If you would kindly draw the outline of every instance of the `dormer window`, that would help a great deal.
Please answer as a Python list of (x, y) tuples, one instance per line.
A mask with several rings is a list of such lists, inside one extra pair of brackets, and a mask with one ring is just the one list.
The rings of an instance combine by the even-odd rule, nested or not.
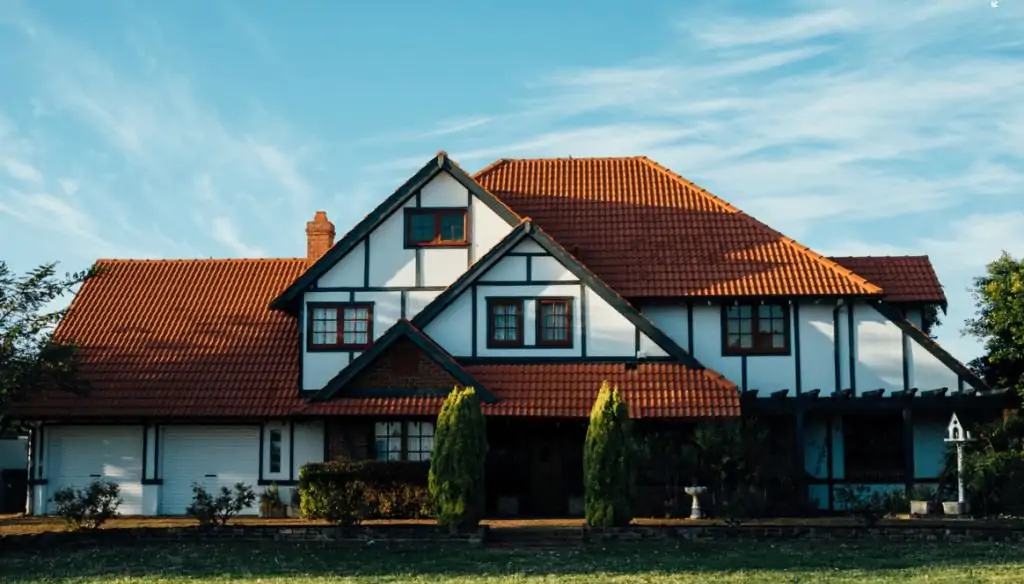
[(307, 306), (308, 312), (308, 346), (309, 350), (334, 351), (361, 351), (372, 345), (373, 333), (373, 307), (371, 303), (311, 303)]
[(414, 208), (405, 210), (405, 235), (406, 247), (459, 247), (468, 245), (467, 230), (467, 210), (463, 208)]

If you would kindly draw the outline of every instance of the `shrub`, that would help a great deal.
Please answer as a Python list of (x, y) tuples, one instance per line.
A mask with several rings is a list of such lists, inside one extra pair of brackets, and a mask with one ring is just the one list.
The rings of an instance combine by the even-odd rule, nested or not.
[(602, 384), (592, 410), (584, 447), (585, 516), (588, 524), (595, 527), (626, 526), (632, 519), (631, 504), (634, 490), (635, 472), (633, 460), (636, 451), (628, 409), (618, 389), (611, 389), (607, 381)]
[[(1020, 485), (1024, 484), (1024, 418), (1015, 411), (1007, 411), (1002, 418), (974, 428), (978, 440), (965, 444), (964, 463), (964, 478), (966, 493), (972, 511), (984, 515), (1024, 515), (1024, 490)], [(949, 447), (941, 479), (948, 501), (957, 499), (956, 449)]]
[(221, 487), (219, 494), (215, 497), (199, 484), (193, 484), (192, 488), (194, 495), (192, 504), (186, 508), (186, 513), (196, 519), (201, 526), (211, 526), (226, 525), (231, 518), (244, 510), (252, 507), (256, 499), (256, 495), (251, 486), (240, 482), (235, 484), (233, 490), (225, 486)]
[(345, 525), (354, 525), (365, 519), (417, 519), (431, 517), (432, 510), (427, 489), (428, 462), (398, 461), (374, 461), (316, 463), (305, 465), (301, 470), (298, 490), (300, 513), (305, 519), (324, 519)]
[(280, 495), (279, 489), (276, 483), (272, 482), (267, 488), (263, 490), (259, 497), (259, 505), (260, 515), (266, 518), (283, 517), (286, 513), (286, 507)]
[(464, 388), (456, 386), (445, 400), (438, 417), (428, 480), (429, 491), (439, 525), (447, 527), (450, 531), (475, 527), (482, 518), (485, 498), (484, 480), (487, 451), (486, 426), (475, 389), (470, 387)]
[(57, 507), (57, 513), (65, 522), (69, 530), (76, 531), (84, 529), (97, 529), (109, 519), (117, 516), (117, 510), (122, 502), (119, 485), (115, 483), (102, 481), (93, 481), (87, 489), (77, 490), (69, 487), (56, 492), (51, 499)]
[(871, 527), (884, 517), (889, 497), (885, 492), (872, 492), (870, 488), (864, 485), (855, 485), (836, 488), (836, 503), (864, 525)]

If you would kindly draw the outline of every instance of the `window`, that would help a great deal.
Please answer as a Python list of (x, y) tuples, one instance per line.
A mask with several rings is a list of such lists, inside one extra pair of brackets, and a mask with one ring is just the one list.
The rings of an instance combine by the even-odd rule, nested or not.
[(333, 350), (361, 350), (366, 348), (372, 343), (372, 304), (312, 304), (308, 305), (310, 325), (309, 330), (309, 345), (310, 349)]
[(740, 304), (723, 306), (723, 354), (732, 355), (772, 355), (789, 354), (789, 307), (782, 304)]
[(406, 210), (406, 247), (445, 246), (467, 246), (466, 225), (467, 210), (463, 208), (416, 208)]
[(488, 312), (488, 347), (523, 347), (523, 299), (487, 298)]
[(376, 459), (384, 461), (426, 461), (430, 460), (433, 447), (434, 429), (434, 423), (427, 421), (389, 421), (375, 423), (375, 441)]
[(272, 429), (269, 434), (269, 473), (281, 473), (281, 453), (282, 431), (278, 429)]
[(537, 346), (571, 347), (573, 342), (572, 327), (572, 298), (543, 298), (537, 300), (537, 333), (536, 342)]
[(843, 443), (845, 467), (845, 478), (849, 480), (870, 483), (900, 483), (906, 479), (906, 453), (903, 447), (903, 421), (901, 415), (847, 415), (843, 417)]

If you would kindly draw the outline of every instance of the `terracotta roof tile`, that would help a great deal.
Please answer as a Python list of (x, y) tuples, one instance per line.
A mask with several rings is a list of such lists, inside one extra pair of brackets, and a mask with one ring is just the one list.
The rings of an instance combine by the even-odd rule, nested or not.
[(55, 334), (56, 340), (77, 342), (80, 372), (93, 386), (87, 398), (57, 391), (34, 392), (28, 401), (14, 404), (10, 415), (30, 417), (87, 417), (146, 416), (231, 417), (280, 415), (297, 410), (305, 404), (298, 398), (299, 346), (295, 319), (267, 309), (267, 304), (306, 268), (305, 259), (241, 260), (101, 260), (97, 263), (104, 272), (83, 285)]
[(475, 175), (477, 181), (520, 215), (534, 220), (620, 294), (627, 297), (692, 296), (734, 296), (878, 294), (880, 289), (860, 276), (795, 242), (689, 181), (645, 157), (607, 158), (498, 160)]
[[(683, 364), (658, 362), (642, 363), (632, 370), (621, 363), (579, 363), (466, 365), (464, 369), (492, 393), (499, 401), (483, 405), (484, 414), (492, 416), (558, 417), (588, 417), (601, 382), (606, 379), (623, 391), (633, 418), (735, 417), (740, 414), (739, 393), (735, 385), (713, 371), (690, 369)], [(395, 415), (437, 415), (443, 401), (442, 397), (409, 396), (365, 397), (340, 397), (312, 404), (303, 414), (320, 415), (378, 415), (384, 412)]]
[(830, 257), (831, 260), (857, 273), (883, 289), (887, 300), (895, 302), (918, 302), (937, 303), (943, 305), (947, 303), (943, 288), (927, 256), (856, 256), (854, 257)]

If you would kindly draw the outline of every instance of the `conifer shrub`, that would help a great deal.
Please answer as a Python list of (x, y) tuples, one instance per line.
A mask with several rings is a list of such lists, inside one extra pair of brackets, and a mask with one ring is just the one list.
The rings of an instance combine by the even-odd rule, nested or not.
[(633, 518), (631, 505), (635, 487), (635, 467), (634, 458), (637, 453), (628, 407), (617, 387), (613, 389), (606, 380), (601, 386), (592, 410), (584, 446), (584, 467), (585, 513), (587, 524), (593, 527), (608, 527), (628, 525)]
[(478, 397), (474, 388), (456, 386), (443, 404), (437, 421), (428, 480), (428, 486), (438, 524), (452, 531), (475, 528), (482, 517), (485, 499), (484, 483), (486, 458), (488, 447), (485, 422)]

